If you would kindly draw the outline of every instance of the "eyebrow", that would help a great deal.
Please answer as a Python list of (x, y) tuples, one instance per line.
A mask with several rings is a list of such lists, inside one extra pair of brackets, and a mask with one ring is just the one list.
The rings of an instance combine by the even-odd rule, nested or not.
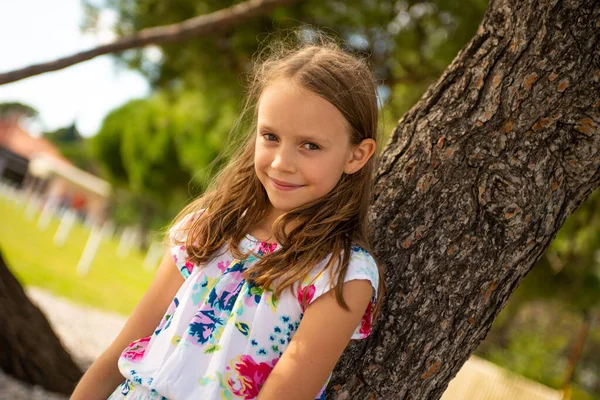
[[(298, 136), (297, 136), (300, 140), (312, 142), (317, 142), (324, 143), (330, 145), (332, 144), (330, 140), (325, 138), (320, 138), (309, 136), (304, 135), (300, 135)], [(268, 125), (264, 124), (260, 124), (256, 126), (260, 129), (261, 128), (267, 130), (271, 132), (276, 133), (278, 130)]]

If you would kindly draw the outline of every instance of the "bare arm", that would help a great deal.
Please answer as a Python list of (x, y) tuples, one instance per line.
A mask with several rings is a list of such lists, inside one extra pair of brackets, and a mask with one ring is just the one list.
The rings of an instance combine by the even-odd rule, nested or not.
[(152, 334), (160, 322), (167, 309), (184, 280), (174, 262), (168, 249), (162, 260), (155, 276), (148, 289), (134, 310), (123, 328), (115, 340), (101, 356), (94, 362), (81, 379), (72, 395), (70, 400), (77, 400), (81, 399), (90, 400), (100, 399), (105, 400), (124, 379), (117, 368), (117, 361), (122, 351), (133, 341)]
[(258, 400), (274, 400), (278, 399), (295, 400), (313, 400), (325, 382), (351, 338), (352, 334), (359, 324), (373, 293), (372, 285), (366, 280), (353, 280), (343, 284), (343, 297), (351, 311), (346, 311), (338, 304), (332, 291), (325, 293), (308, 306), (298, 329), (287, 348), (267, 379), (258, 396)]

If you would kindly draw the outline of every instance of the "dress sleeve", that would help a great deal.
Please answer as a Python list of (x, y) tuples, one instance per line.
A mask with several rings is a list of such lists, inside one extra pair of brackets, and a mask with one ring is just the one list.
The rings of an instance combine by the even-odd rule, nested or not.
[(189, 230), (185, 228), (202, 214), (202, 209), (201, 211), (190, 213), (186, 215), (173, 225), (168, 232), (169, 235), (170, 249), (175, 264), (185, 280), (189, 277), (193, 269), (194, 265), (190, 260), (186, 250), (185, 243), (187, 236)]
[[(373, 296), (365, 311), (360, 324), (353, 333), (351, 339), (365, 339), (370, 335), (373, 321), (372, 314), (376, 303), (379, 284), (379, 271), (376, 263), (372, 256), (365, 250), (354, 245), (346, 274), (344, 278), (344, 282), (355, 280), (368, 280), (373, 288)], [(302, 297), (305, 293), (308, 306), (313, 303), (316, 299), (335, 287), (335, 281), (331, 282), (329, 271), (324, 268), (329, 257), (317, 265), (313, 270), (303, 281), (299, 287), (297, 296), (299, 304), (302, 308)]]

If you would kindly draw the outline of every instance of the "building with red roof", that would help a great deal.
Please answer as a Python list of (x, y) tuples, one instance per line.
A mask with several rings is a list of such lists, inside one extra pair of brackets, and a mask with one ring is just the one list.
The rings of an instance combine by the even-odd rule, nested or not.
[(82, 215), (86, 215), (97, 221), (104, 221), (111, 188), (109, 183), (75, 166), (61, 154), (60, 150), (52, 143), (46, 139), (31, 136), (21, 125), (17, 116), (6, 119), (0, 119), (0, 179), (30, 192), (35, 193), (46, 200), (50, 200), (65, 207), (69, 207)]

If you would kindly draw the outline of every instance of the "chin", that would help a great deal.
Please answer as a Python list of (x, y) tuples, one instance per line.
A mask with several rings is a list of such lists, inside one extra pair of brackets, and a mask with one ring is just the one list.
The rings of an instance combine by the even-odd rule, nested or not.
[(292, 210), (302, 205), (302, 203), (298, 202), (299, 203), (294, 202), (294, 203), (287, 201), (281, 201), (278, 199), (274, 199), (269, 196), (269, 201), (273, 208), (281, 212), (287, 212)]
[(288, 212), (299, 206), (299, 205), (279, 204), (276, 202), (271, 202), (271, 204), (275, 210), (276, 210), (283, 213), (286, 212)]

